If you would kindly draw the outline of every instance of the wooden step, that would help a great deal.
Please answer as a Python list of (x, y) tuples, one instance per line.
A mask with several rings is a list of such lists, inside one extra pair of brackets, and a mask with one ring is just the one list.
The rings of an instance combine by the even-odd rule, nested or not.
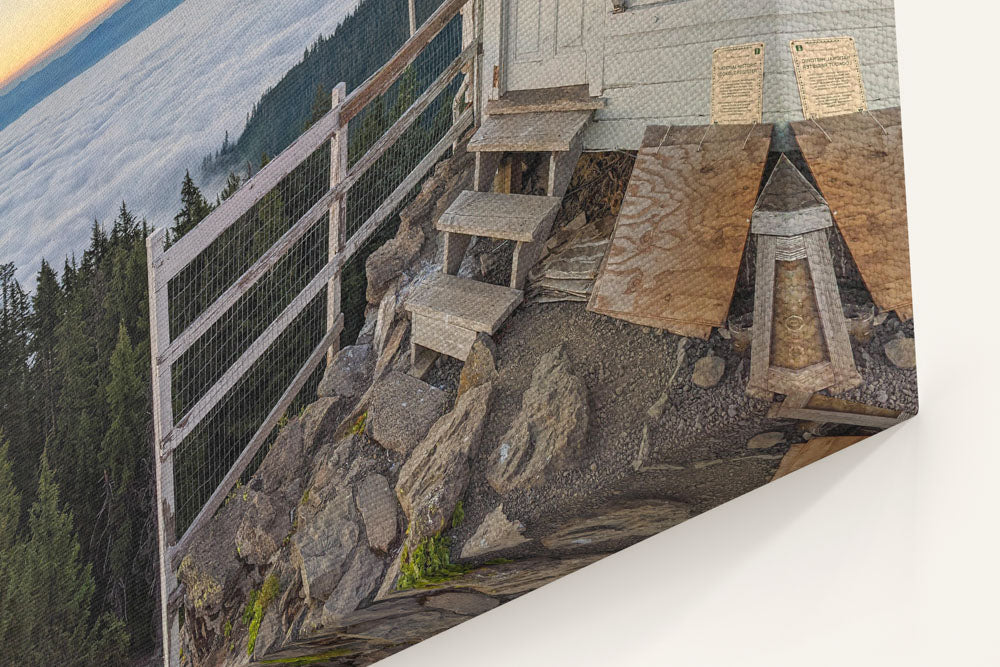
[(548, 231), (561, 205), (560, 200), (554, 197), (486, 192), (463, 191), (437, 221), (437, 229), (445, 232), (527, 242), (542, 240), (541, 236)]
[(523, 300), (523, 291), (441, 273), (434, 275), (415, 289), (405, 305), (406, 309), (412, 313), (472, 331), (493, 334), (505, 320)]
[(606, 99), (598, 97), (590, 97), (588, 84), (527, 90), (510, 91), (500, 99), (487, 101), (486, 108), (487, 115), (518, 114), (537, 112), (578, 111), (594, 110), (604, 108)]
[(559, 152), (572, 150), (575, 141), (589, 121), (593, 112), (589, 110), (582, 111), (538, 112), (494, 115), (486, 117), (482, 124), (468, 144), (468, 149), (472, 151)]

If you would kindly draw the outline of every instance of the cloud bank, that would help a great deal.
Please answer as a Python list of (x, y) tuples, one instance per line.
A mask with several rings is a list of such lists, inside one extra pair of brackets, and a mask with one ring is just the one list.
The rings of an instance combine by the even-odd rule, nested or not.
[[(329, 34), (356, 5), (358, 0), (284, 0), (280, 3), (249, 3), (238, 0), (189, 0), (44, 100), (0, 133), (0, 262), (15, 261), (22, 284), (31, 284), (43, 257), (60, 270), (64, 256), (82, 253), (89, 239), (89, 228), (95, 218), (106, 223), (113, 219), (121, 200), (156, 227), (168, 226), (178, 205), (180, 183), (186, 169), (197, 172), (203, 156), (217, 148), (226, 129), (234, 139), (242, 128), (247, 111), (267, 88), (276, 83), (320, 34)], [(199, 184), (212, 199), (221, 183)]]

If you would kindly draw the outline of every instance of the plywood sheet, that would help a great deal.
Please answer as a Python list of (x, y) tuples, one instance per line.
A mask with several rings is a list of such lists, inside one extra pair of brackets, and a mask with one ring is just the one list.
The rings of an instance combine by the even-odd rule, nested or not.
[(823, 437), (815, 438), (807, 442), (793, 445), (782, 459), (778, 469), (772, 479), (777, 479), (818, 461), (859, 442), (868, 436), (842, 436), (838, 437)]
[(715, 125), (703, 126), (648, 128), (634, 167), (607, 256), (596, 281), (588, 309), (639, 324), (661, 328), (680, 334), (707, 338), (712, 328), (723, 325), (727, 316), (770, 141), (771, 125)]
[(792, 123), (797, 141), (822, 193), (833, 211), (835, 221), (845, 240), (876, 305), (883, 310), (893, 310), (904, 320), (912, 317), (912, 308), (900, 110), (896, 108)]

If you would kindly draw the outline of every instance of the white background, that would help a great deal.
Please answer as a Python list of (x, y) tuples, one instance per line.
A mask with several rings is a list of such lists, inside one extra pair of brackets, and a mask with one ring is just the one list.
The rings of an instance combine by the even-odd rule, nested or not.
[(914, 420), (729, 503), (386, 660), (384, 667), (499, 666), (826, 666), (1000, 666), (1000, 459), (998, 365), (1000, 346), (1000, 202), (998, 87), (1000, 24), (994, 3), (897, 1), (898, 26), (921, 411)]

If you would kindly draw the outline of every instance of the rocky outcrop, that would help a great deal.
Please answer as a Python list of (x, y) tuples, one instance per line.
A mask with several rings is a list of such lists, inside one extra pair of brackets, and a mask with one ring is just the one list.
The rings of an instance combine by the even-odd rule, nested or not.
[(320, 618), (320, 625), (329, 625), (337, 623), (343, 616), (357, 609), (361, 602), (371, 595), (379, 585), (385, 566), (383, 559), (377, 556), (366, 546), (360, 545), (354, 552), (351, 562), (347, 567), (336, 588), (324, 604)]
[(409, 523), (408, 538), (413, 544), (440, 531), (466, 488), (470, 475), (469, 457), (476, 456), (494, 386), (488, 382), (465, 393), (456, 403), (454, 409), (436, 422), (402, 467), (396, 486), (396, 494)]
[(368, 431), (372, 438), (382, 446), (403, 454), (408, 454), (423, 438), (431, 427), (447, 410), (448, 398), (446, 393), (408, 374), (391, 371), (373, 387), (368, 412)]
[(575, 571), (602, 558), (604, 554), (574, 558), (537, 558), (482, 567), (459, 577), (434, 591), (420, 590), (408, 591), (334, 619), (312, 638), (292, 644), (266, 656), (268, 660), (285, 663), (333, 655), (350, 665), (370, 664), (395, 652), (416, 641), (425, 639), (504, 602)]
[(385, 477), (379, 474), (370, 474), (361, 480), (355, 488), (355, 500), (364, 524), (369, 546), (373, 549), (387, 553), (398, 532), (396, 498)]
[(322, 492), (311, 489), (309, 497), (302, 505), (297, 530), (291, 541), (292, 549), (291, 554), (292, 562), (299, 570), (306, 601), (327, 599), (339, 582), (360, 535), (359, 520), (351, 489), (345, 484), (338, 484)]
[(260, 566), (268, 564), (282, 545), (284, 538), (292, 532), (292, 524), (287, 504), (274, 502), (278, 496), (248, 489), (242, 494), (246, 508), (237, 530), (235, 540), (237, 553), (241, 560), (251, 565)]
[(341, 397), (347, 399), (353, 399), (362, 395), (370, 382), (373, 363), (371, 345), (366, 344), (343, 347), (337, 354), (327, 368), (317, 388), (317, 396), (322, 397)]
[(478, 558), (484, 555), (516, 547), (528, 541), (523, 535), (525, 528), (521, 521), (512, 521), (506, 516), (502, 504), (488, 514), (480, 525), (464, 544), (460, 555), (462, 559)]
[(386, 242), (369, 256), (365, 264), (367, 283), (366, 298), (371, 305), (378, 304), (392, 284), (406, 269), (412, 265), (422, 250), (426, 239), (438, 237), (433, 225), (461, 191), (471, 188), (472, 182), (474, 156), (466, 151), (466, 142), (460, 142), (452, 157), (441, 161), (437, 164), (431, 177), (425, 180), (417, 197), (399, 213), (400, 223), (395, 237)]
[(465, 361), (461, 372), (457, 394), (460, 396), (470, 389), (488, 382), (496, 382), (499, 378), (496, 360), (497, 351), (495, 345), (490, 337), (480, 332), (473, 344), (469, 354)]
[[(359, 489), (372, 474), (377, 462), (361, 450), (360, 436), (351, 436), (338, 443), (325, 446), (317, 456), (318, 463), (298, 508), (297, 528), (291, 539), (291, 562), (298, 569), (304, 597), (308, 605), (326, 601), (335, 596), (339, 599), (335, 606), (338, 612), (356, 606), (364, 596), (356, 597), (370, 577), (367, 573), (376, 568), (368, 555), (372, 553), (365, 535), (365, 524), (357, 498)], [(382, 562), (379, 558), (378, 570), (380, 575)]]
[(531, 382), (522, 399), (521, 409), (509, 429), (489, 456), (486, 473), (490, 485), (499, 493), (503, 494), (515, 488), (532, 488), (544, 483), (548, 475), (555, 471), (575, 464), (575, 460), (585, 443), (589, 417), (586, 388), (582, 380), (574, 374), (571, 363), (564, 349), (560, 346), (543, 355), (533, 372)]
[(542, 539), (542, 544), (551, 550), (568, 551), (599, 549), (607, 551), (655, 534), (678, 524), (691, 516), (691, 508), (685, 504), (666, 500), (647, 500), (630, 502), (607, 510), (596, 515), (571, 521), (558, 531)]

